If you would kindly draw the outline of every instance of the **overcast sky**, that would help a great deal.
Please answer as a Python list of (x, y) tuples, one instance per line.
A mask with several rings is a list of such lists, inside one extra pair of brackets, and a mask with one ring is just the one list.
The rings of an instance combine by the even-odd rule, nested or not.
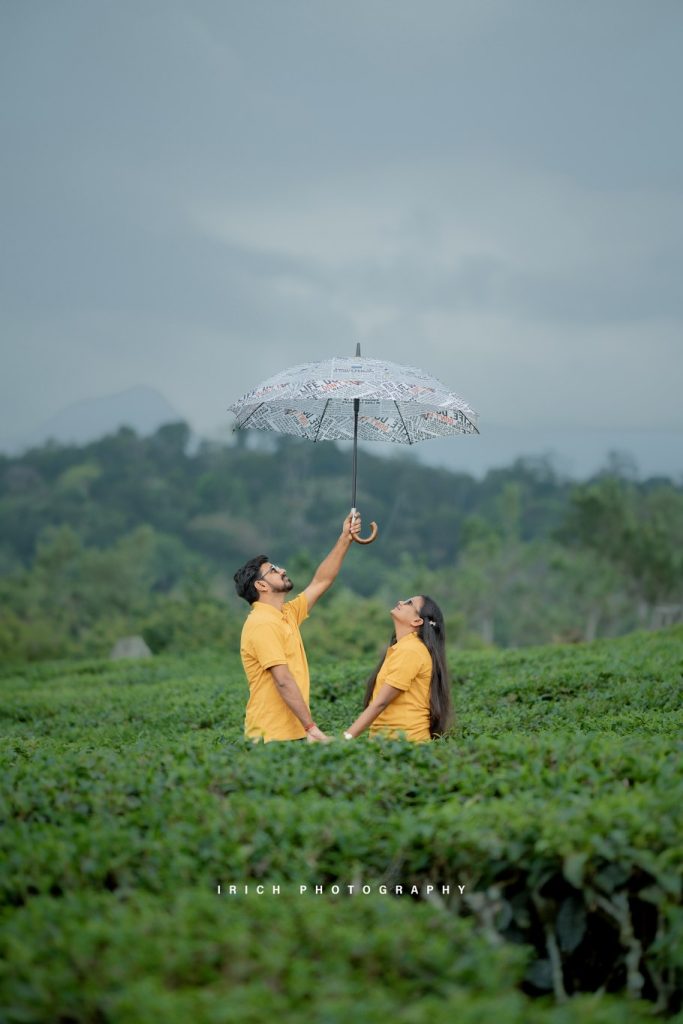
[(315, 0), (59, 0), (0, 0), (0, 120), (2, 160), (0, 437), (19, 436), (71, 403), (144, 384), (156, 388), (200, 431), (215, 434), (233, 422), (226, 406), (262, 379), (295, 362), (353, 353), (359, 340), (366, 355), (424, 367), (465, 398), (480, 414), (481, 438), (454, 439), (450, 445), (480, 445), (466, 457), (494, 460), (505, 449), (554, 449), (580, 470), (595, 446), (631, 448), (645, 470), (683, 473), (683, 135), (681, 128), (683, 5), (679, 0)]

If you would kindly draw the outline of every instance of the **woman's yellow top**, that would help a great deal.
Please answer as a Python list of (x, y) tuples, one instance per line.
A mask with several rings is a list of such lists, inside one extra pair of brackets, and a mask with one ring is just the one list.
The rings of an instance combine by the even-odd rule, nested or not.
[(373, 693), (374, 700), (384, 683), (402, 691), (375, 720), (369, 728), (371, 734), (381, 733), (396, 737), (402, 732), (408, 740), (418, 742), (431, 740), (429, 728), (430, 710), (430, 690), (432, 671), (432, 658), (426, 646), (416, 633), (409, 633), (390, 647), (378, 674)]

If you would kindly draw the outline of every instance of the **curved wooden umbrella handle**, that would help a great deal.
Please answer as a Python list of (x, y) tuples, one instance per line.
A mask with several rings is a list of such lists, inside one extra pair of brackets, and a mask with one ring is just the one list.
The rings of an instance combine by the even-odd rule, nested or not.
[(360, 536), (352, 534), (352, 538), (355, 542), (363, 545), (372, 543), (375, 540), (378, 533), (378, 528), (376, 523), (374, 521), (370, 522), (371, 532), (367, 538), (361, 538)]

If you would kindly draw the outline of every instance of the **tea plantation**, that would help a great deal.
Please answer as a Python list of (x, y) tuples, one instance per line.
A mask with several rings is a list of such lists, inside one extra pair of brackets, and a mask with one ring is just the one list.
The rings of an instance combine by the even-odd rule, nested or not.
[[(427, 745), (382, 741), (249, 745), (241, 737), (246, 688), (237, 656), (217, 653), (134, 662), (65, 662), (5, 668), (1, 679), (2, 799), (0, 810), (0, 1020), (9, 1024), (266, 1022), (519, 1024), (683, 1020), (683, 738), (683, 629), (586, 645), (450, 655), (457, 720), (451, 736)], [(311, 648), (313, 713), (323, 729), (338, 736), (359, 711), (368, 662), (320, 663)]]

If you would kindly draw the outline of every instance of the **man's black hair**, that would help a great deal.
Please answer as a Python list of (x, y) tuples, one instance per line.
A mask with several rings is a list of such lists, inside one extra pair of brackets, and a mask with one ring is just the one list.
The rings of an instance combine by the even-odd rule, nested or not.
[(237, 594), (252, 605), (258, 600), (258, 592), (255, 587), (255, 582), (260, 573), (260, 567), (269, 561), (268, 555), (258, 555), (246, 562), (234, 575), (234, 580)]

